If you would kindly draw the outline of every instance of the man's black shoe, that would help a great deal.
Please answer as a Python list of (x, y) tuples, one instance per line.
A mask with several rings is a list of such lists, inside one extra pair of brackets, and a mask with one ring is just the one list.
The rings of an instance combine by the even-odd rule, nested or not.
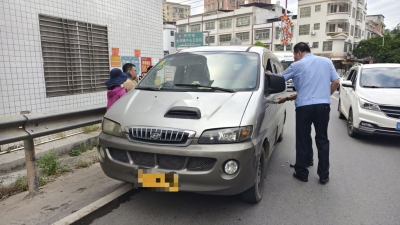
[(320, 183), (322, 184), (326, 184), (329, 180), (329, 178), (325, 179), (320, 179)]
[(294, 171), (293, 175), (295, 178), (303, 182), (308, 182), (308, 179), (306, 178), (302, 178), (295, 172)]

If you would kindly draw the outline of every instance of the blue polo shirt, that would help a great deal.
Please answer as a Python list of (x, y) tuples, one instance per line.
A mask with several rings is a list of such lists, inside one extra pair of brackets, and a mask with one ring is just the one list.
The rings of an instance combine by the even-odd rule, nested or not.
[(316, 56), (311, 53), (304, 55), (302, 59), (298, 61), (293, 63), (286, 69), (282, 75), (286, 81), (292, 79), (297, 92), (297, 97), (295, 102), (295, 106), (297, 107), (316, 104), (331, 104), (331, 82), (340, 78), (336, 71), (331, 60), (327, 58), (323, 57)]

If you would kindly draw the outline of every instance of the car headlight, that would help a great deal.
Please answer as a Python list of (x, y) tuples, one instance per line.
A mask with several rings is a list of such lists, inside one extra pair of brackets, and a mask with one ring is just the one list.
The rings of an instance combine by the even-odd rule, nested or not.
[(359, 98), (360, 107), (365, 109), (377, 111), (381, 111), (378, 105), (374, 103), (364, 100), (366, 99)]
[(105, 133), (116, 136), (121, 137), (122, 135), (121, 129), (121, 125), (117, 123), (106, 118), (104, 118), (102, 124), (102, 131)]
[(248, 126), (244, 127), (240, 127), (228, 128), (221, 129), (207, 130), (203, 132), (198, 141), (199, 144), (216, 144), (229, 143), (242, 142), (247, 140), (250, 139), (252, 134), (253, 128), (252, 126)]

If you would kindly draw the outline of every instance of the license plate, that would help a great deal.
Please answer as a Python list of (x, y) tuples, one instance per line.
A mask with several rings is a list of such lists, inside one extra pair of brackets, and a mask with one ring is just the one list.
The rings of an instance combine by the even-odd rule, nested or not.
[(140, 168), (140, 169), (135, 170), (135, 177), (134, 186), (137, 187), (149, 188), (155, 190), (155, 191), (166, 192), (178, 192), (179, 190), (179, 179), (178, 174), (174, 173), (160, 173), (160, 172), (148, 169), (144, 169)]
[(399, 130), (400, 130), (400, 122), (397, 122), (397, 124), (396, 129)]

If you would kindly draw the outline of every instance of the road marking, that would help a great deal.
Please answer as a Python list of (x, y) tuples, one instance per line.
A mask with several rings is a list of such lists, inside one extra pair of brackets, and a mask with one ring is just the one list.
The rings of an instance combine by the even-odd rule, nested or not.
[(133, 185), (131, 184), (127, 184), (119, 189), (90, 204), (81, 209), (58, 221), (52, 224), (55, 225), (61, 225), (70, 224), (75, 222), (87, 215), (91, 213), (122, 195), (133, 189)]
[(339, 99), (334, 96), (330, 96), (333, 98), (339, 101)]

